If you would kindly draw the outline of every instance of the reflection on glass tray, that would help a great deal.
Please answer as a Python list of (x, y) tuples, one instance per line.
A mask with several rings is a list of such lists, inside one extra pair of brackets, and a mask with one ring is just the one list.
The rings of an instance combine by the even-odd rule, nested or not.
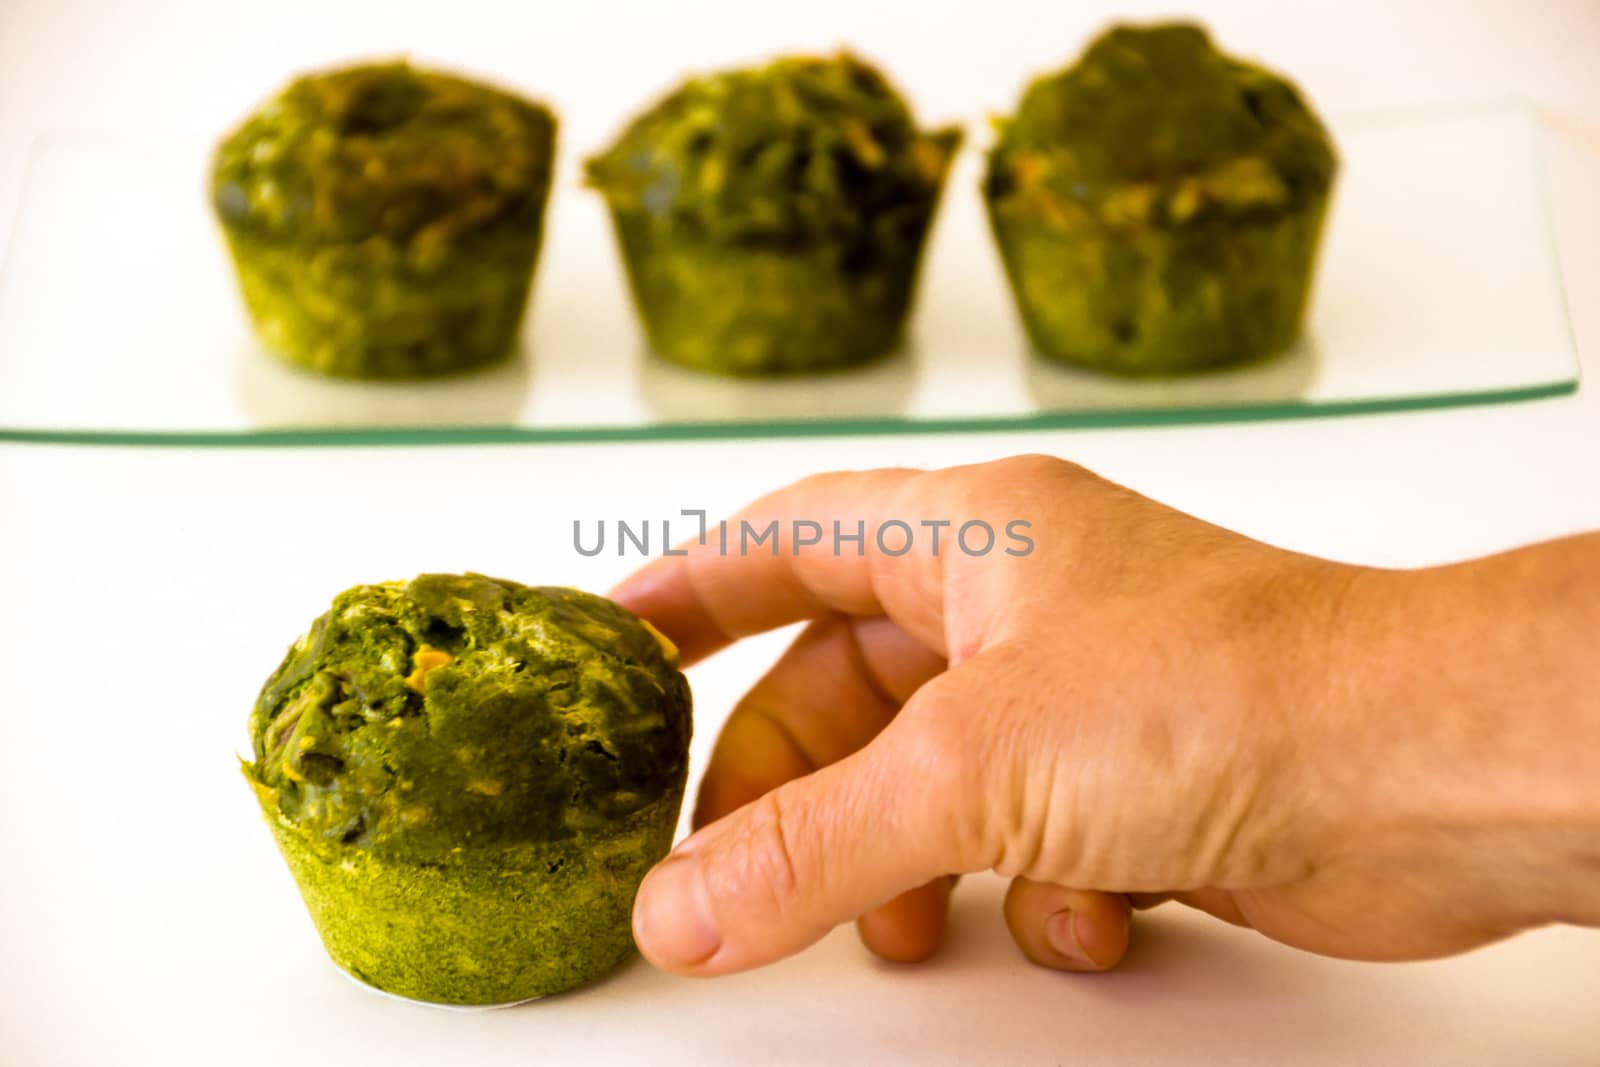
[(329, 381), (280, 364), (253, 341), (203, 195), (207, 146), (186, 141), (51, 135), (36, 142), (0, 290), (0, 438), (137, 443), (331, 443), (666, 438), (1131, 425), (1433, 407), (1558, 395), (1576, 389), (1577, 366), (1549, 224), (1538, 121), (1527, 109), (1507, 106), (1369, 117), (1334, 124), (1345, 164), (1328, 227), (1306, 335), (1290, 353), (1255, 365), (1172, 380), (1123, 380), (1044, 362), (1027, 351), (976, 194), (982, 156), (969, 150), (956, 165), (930, 248), (908, 342), (894, 357), (864, 368), (808, 378), (727, 381), (667, 364), (644, 352), (599, 199), (578, 188), (570, 166), (559, 177), (522, 348), (510, 362), (474, 374), (422, 384)]

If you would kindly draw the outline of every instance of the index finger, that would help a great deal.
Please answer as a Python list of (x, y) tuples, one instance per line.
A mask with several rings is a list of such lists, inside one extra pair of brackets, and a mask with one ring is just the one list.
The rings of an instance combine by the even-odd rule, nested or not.
[(815, 475), (767, 496), (680, 547), (684, 552), (654, 559), (612, 591), (612, 597), (666, 633), (678, 645), (686, 666), (745, 636), (836, 612), (854, 615), (887, 615), (929, 648), (945, 655), (942, 558), (932, 552), (925, 520), (938, 522), (934, 475), (906, 468)]

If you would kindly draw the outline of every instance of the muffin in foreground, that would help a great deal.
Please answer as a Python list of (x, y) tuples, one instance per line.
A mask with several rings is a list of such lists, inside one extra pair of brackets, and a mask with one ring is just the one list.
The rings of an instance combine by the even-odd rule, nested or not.
[(477, 575), (430, 574), (409, 581), (357, 586), (339, 595), (268, 680), (250, 717), (253, 757), (243, 768), (331, 958), (352, 976), (379, 989), (416, 1000), (477, 1005), (509, 1003), (570, 989), (603, 975), (632, 953), (631, 907), (640, 880), (670, 848), (685, 785), (691, 698), (673, 647), (651, 627), (609, 600), (568, 588), (530, 587)]
[(955, 129), (919, 131), (908, 107), (879, 71), (849, 54), (828, 57), (784, 57), (766, 65), (689, 80), (633, 121), (610, 149), (587, 161), (587, 179), (607, 200), (637, 309), (653, 349), (670, 360), (704, 370), (744, 376), (809, 371), (860, 363), (884, 354), (898, 344), (911, 305), (920, 255), (960, 133)]
[(256, 331), (267, 349), (294, 363), (328, 374), (356, 378), (410, 378), (457, 371), (498, 360), (513, 351), (539, 250), (554, 149), (555, 119), (543, 106), (463, 79), (396, 62), (348, 67), (298, 78), (223, 140), (213, 159), (211, 194)]
[(1075, 65), (1030, 84), (1014, 117), (1001, 123), (984, 186), (990, 221), (1026, 331), (1038, 352), (1058, 360), (1124, 374), (1165, 374), (1247, 361), (1286, 348), (1300, 330), (1338, 160), (1327, 131), (1292, 84), (1265, 69), (1221, 54), (1198, 25), (1171, 23), (1145, 27), (1117, 26), (1095, 40)]

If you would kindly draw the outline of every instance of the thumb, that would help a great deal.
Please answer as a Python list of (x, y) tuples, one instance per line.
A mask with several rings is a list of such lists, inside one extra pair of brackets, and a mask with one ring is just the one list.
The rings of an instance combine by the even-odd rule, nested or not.
[(968, 686), (963, 668), (938, 676), (918, 690), (893, 723), (868, 745), (840, 762), (784, 784), (691, 835), (644, 879), (633, 910), (634, 935), (642, 954), (662, 969), (695, 977), (725, 974), (773, 962), (803, 949), (843, 923), (941, 875), (974, 869), (965, 846), (982, 835), (961, 832), (961, 820), (983, 808), (973, 802), (975, 777), (982, 764), (958, 738), (957, 722), (975, 702), (976, 694), (956, 695)]

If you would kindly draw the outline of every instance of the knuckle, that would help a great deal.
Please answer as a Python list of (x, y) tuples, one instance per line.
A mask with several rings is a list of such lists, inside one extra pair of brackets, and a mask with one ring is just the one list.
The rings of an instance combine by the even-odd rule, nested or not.
[(723, 859), (709, 875), (710, 887), (714, 896), (736, 900), (759, 900), (769, 906), (780, 907), (795, 894), (801, 883), (794, 849), (792, 817), (780, 796), (782, 788), (765, 793), (746, 808), (731, 847), (723, 853)]
[(936, 472), (940, 497), (951, 508), (965, 515), (994, 518), (1009, 514), (1021, 505), (1044, 501), (1053, 502), (1082, 493), (1100, 479), (1085, 468), (1069, 461), (1043, 454), (1026, 454), (977, 465)]
[(1095, 477), (1088, 469), (1074, 462), (1050, 455), (1038, 453), (1032, 453), (1001, 460), (999, 465), (1007, 480), (1014, 480), (1018, 483), (1028, 485), (1075, 484)]
[(886, 513), (903, 517), (919, 516), (931, 510), (937, 510), (942, 496), (949, 486), (950, 469), (908, 471), (903, 479), (885, 497)]
[(1067, 469), (1076, 468), (1076, 465), (1052, 455), (1041, 453), (1027, 453), (1007, 458), (999, 462), (1002, 469), (1009, 473), (1025, 476), (1051, 477)]
[(813, 473), (802, 477), (792, 484), (791, 489), (808, 495), (817, 494), (836, 487), (848, 476), (847, 472), (831, 471)]

